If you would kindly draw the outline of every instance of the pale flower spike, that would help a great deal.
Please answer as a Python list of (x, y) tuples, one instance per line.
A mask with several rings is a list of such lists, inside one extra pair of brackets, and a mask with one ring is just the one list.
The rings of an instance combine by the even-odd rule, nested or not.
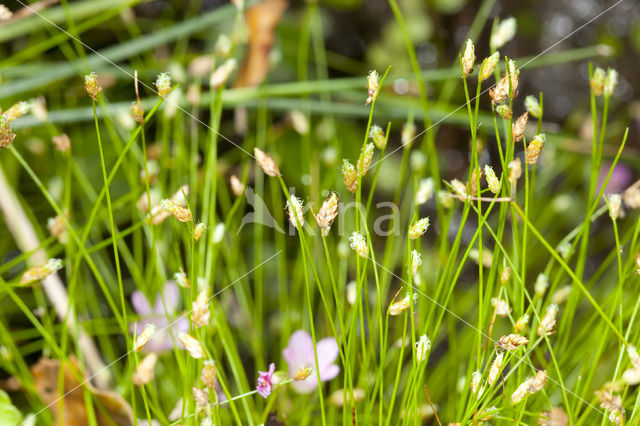
[(471, 39), (466, 40), (465, 50), (462, 59), (463, 76), (465, 77), (472, 73), (475, 60), (475, 54), (474, 45)]
[(422, 335), (416, 344), (416, 359), (418, 363), (422, 363), (426, 360), (428, 352), (430, 351), (431, 345), (431, 341), (426, 335)]
[(97, 76), (95, 72), (91, 72), (89, 75), (85, 75), (84, 79), (85, 83), (85, 89), (92, 100), (96, 101), (98, 94), (103, 90), (97, 83)]
[(353, 232), (349, 238), (350, 246), (360, 257), (364, 258), (368, 258), (368, 249), (367, 244), (365, 238), (361, 233), (357, 232)]
[(286, 204), (287, 209), (290, 223), (297, 229), (299, 229), (305, 224), (303, 209), (303, 204), (300, 198), (293, 196), (292, 195), (290, 199)]
[(375, 98), (379, 89), (379, 74), (374, 70), (369, 72), (367, 79), (367, 83), (368, 97), (366, 101), (365, 105), (369, 105)]
[(408, 235), (410, 239), (416, 239), (420, 237), (425, 234), (429, 227), (430, 221), (428, 217), (420, 219), (412, 224), (408, 231)]
[(167, 73), (162, 73), (158, 75), (155, 85), (158, 91), (159, 96), (164, 98), (168, 96), (171, 91), (171, 76)]

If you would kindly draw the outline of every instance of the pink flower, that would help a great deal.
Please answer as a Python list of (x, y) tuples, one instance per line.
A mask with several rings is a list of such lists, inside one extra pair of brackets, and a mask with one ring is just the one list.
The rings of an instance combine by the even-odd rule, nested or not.
[[(189, 319), (185, 316), (180, 318), (175, 322), (174, 314), (178, 307), (180, 296), (179, 290), (176, 284), (172, 281), (167, 281), (161, 292), (156, 297), (154, 304), (152, 308), (144, 293), (138, 290), (134, 291), (131, 296), (131, 302), (136, 313), (140, 315), (141, 319), (135, 323), (130, 325), (130, 330), (140, 333), (147, 324), (155, 324), (158, 331), (145, 346), (143, 350), (147, 352), (161, 352), (173, 349), (174, 344), (171, 335), (172, 334), (177, 342), (177, 336), (179, 332), (188, 332), (189, 328)], [(165, 330), (170, 323), (174, 323), (169, 328)], [(164, 304), (163, 299), (162, 295), (164, 295)]]
[[(297, 330), (291, 336), (288, 343), (288, 347), (283, 350), (283, 357), (287, 361), (289, 369), (289, 374), (292, 379), (301, 368), (309, 368), (313, 370), (311, 374), (305, 379), (301, 381), (293, 381), (292, 386), (297, 392), (303, 394), (312, 392), (317, 389), (318, 385), (317, 380), (317, 374), (315, 370), (315, 363), (313, 343), (311, 336), (305, 330)], [(340, 366), (333, 364), (338, 355), (338, 346), (334, 337), (330, 337), (319, 340), (316, 346), (320, 379), (323, 383), (337, 377), (340, 371)]]
[(272, 386), (272, 379), (275, 369), (275, 363), (270, 363), (268, 372), (259, 371), (259, 376), (257, 380), (257, 385), (256, 390), (263, 398), (267, 398), (271, 394)]

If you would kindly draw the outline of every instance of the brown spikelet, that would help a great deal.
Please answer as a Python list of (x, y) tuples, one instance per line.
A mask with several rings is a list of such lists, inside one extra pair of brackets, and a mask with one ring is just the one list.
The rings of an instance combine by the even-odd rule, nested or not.
[(528, 112), (523, 113), (525, 114), (520, 115), (517, 119), (512, 125), (512, 129), (513, 141), (517, 142), (522, 140), (528, 119)]
[(526, 345), (529, 341), (527, 337), (521, 336), (517, 334), (508, 334), (510, 335), (505, 335), (500, 338), (497, 344), (502, 348), (506, 350), (512, 350), (516, 349), (521, 346)]
[(314, 215), (317, 223), (321, 229), (324, 236), (328, 235), (330, 228), (338, 213), (338, 198), (335, 192), (332, 192), (330, 196), (324, 201), (317, 215)]
[(254, 153), (257, 163), (261, 167), (265, 174), (272, 177), (276, 177), (281, 175), (279, 168), (272, 157), (268, 154), (256, 147), (254, 149)]
[(245, 190), (243, 183), (234, 175), (233, 174), (230, 178), (230, 184), (232, 192), (236, 197), (241, 197), (244, 192), (244, 188)]

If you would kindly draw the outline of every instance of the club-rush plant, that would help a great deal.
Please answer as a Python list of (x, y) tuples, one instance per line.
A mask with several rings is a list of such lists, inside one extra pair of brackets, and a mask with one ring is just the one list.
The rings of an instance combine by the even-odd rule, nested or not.
[[(613, 67), (601, 67), (603, 46), (540, 53), (526, 59), (500, 54), (519, 36), (517, 19), (506, 16), (487, 24), (494, 0), (483, 1), (451, 68), (422, 71), (409, 15), (412, 7), (392, 0), (382, 3), (405, 51), (388, 52), (388, 68), (373, 70), (325, 47), (327, 23), (321, 1), (289, 5), (287, 0), (235, 1), (202, 13), (197, 1), (184, 6), (185, 17), (146, 34), (149, 22), (134, 15), (151, 4), (133, 0), (22, 3), (21, 13), (0, 5), (0, 40), (15, 40), (0, 61), (0, 133), (0, 375), (0, 424), (131, 425), (321, 424), (325, 425), (636, 424), (640, 418), (638, 332), (640, 256), (640, 181), (633, 184), (635, 152), (627, 147), (630, 131), (618, 118), (619, 91), (630, 84)], [(583, 85), (587, 108), (574, 111), (579, 130), (545, 121), (545, 106), (554, 101), (554, 92), (530, 94), (529, 70), (547, 64), (575, 65), (589, 63)], [(114, 45), (97, 51), (84, 38), (113, 24), (124, 28)], [(458, 167), (452, 168), (446, 138), (462, 138)], [(401, 54), (412, 73), (393, 70)], [(353, 77), (329, 77), (355, 69)]]

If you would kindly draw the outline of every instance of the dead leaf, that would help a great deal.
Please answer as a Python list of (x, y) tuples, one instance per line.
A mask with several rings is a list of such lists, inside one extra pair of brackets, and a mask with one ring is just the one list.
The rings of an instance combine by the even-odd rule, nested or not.
[(58, 385), (60, 361), (46, 358), (42, 358), (30, 368), (35, 381), (35, 388), (45, 404), (48, 405), (54, 417), (56, 425), (77, 426), (89, 425), (88, 415), (84, 397), (83, 387), (87, 389), (93, 396), (95, 414), (99, 425), (111, 425), (128, 426), (133, 425), (133, 411), (127, 402), (117, 392), (97, 389), (88, 382), (81, 384), (85, 380), (76, 358), (71, 357), (68, 363), (64, 364), (63, 385), (63, 398), (59, 401)]
[(246, 20), (249, 33), (248, 43), (249, 47), (247, 55), (238, 74), (233, 87), (237, 88), (242, 87), (253, 87), (262, 83), (267, 76), (269, 65), (269, 54), (275, 39), (275, 31), (280, 20), (288, 5), (288, 0), (265, 0), (248, 9), (246, 13)]

